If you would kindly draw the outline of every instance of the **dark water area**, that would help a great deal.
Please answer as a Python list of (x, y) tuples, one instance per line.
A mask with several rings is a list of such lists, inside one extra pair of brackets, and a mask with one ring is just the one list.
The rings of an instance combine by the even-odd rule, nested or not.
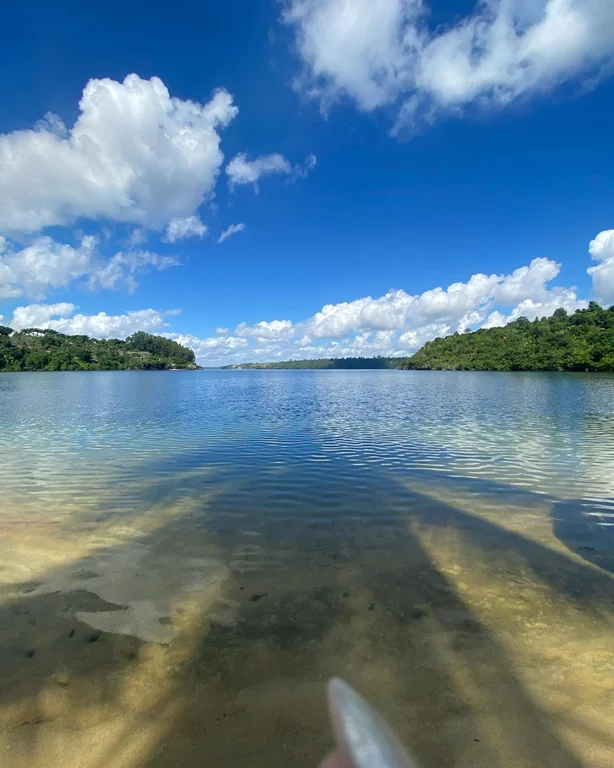
[(0, 374), (0, 754), (9, 766), (281, 766), (315, 767), (331, 745), (324, 695), (325, 682), (332, 675), (345, 677), (383, 712), (425, 768), (448, 766), (614, 766), (614, 425), (614, 376), (373, 371), (210, 371)]

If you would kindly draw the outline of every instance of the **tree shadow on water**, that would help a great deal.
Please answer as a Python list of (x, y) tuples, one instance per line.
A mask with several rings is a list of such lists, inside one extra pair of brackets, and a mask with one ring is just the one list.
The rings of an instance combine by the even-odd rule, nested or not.
[[(329, 515), (316, 519), (308, 483), (299, 489), (299, 507), (289, 519), (271, 515), (270, 486), (255, 484), (238, 530), (222, 514), (231, 506), (222, 492), (185, 519), (169, 521), (157, 530), (114, 548), (114, 558), (124, 547), (128, 558), (137, 546), (149, 554), (142, 564), (147, 581), (164, 567), (169, 575), (187, 562), (193, 563), (196, 581), (175, 580), (169, 613), (159, 620), (173, 623), (177, 633), (165, 644), (91, 629), (75, 615), (126, 609), (89, 591), (85, 580), (78, 591), (43, 594), (41, 585), (21, 584), (0, 607), (3, 651), (0, 655), (0, 701), (5, 737), (16, 766), (62, 765), (76, 755), (85, 767), (130, 766), (161, 768), (202, 763), (222, 767), (283, 765), (314, 768), (332, 744), (324, 697), (324, 683), (331, 675), (343, 675), (371, 700), (394, 725), (425, 768), (489, 766), (580, 768), (583, 764), (559, 734), (557, 721), (541, 710), (524, 686), (502, 644), (460, 595), (454, 583), (438, 567), (410, 523), (453, 527), (481, 548), (498, 539), (497, 559), (512, 572), (519, 552), (536, 576), (598, 617), (605, 609), (601, 598), (612, 581), (547, 549), (422, 495), (397, 489), (393, 505), (381, 485), (358, 491), (348, 481), (357, 471), (338, 462), (316, 474), (322, 485), (330, 480)], [(199, 581), (198, 570), (204, 560), (222, 563), (224, 577), (211, 600), (205, 572)], [(65, 583), (67, 568), (96, 570), (96, 554), (84, 562), (59, 567), (39, 577), (42, 583)], [(191, 603), (180, 603), (187, 591)]]
[(589, 502), (582, 499), (557, 501), (553, 503), (552, 511), (553, 531), (556, 537), (572, 551), (590, 563), (614, 574), (614, 504), (610, 502)]
[[(438, 501), (404, 483), (409, 498), (414, 498), (412, 518), (428, 525), (457, 530), (464, 537), (479, 542), (484, 551), (498, 552), (502, 547), (507, 553), (507, 559), (523, 560), (539, 580), (572, 599), (587, 610), (593, 610), (600, 602), (609, 608), (612, 604), (614, 581), (602, 577), (594, 570), (581, 567), (580, 559), (597, 566), (604, 571), (614, 573), (614, 506), (613, 500), (561, 499), (489, 479), (470, 477), (447, 477), (439, 479), (436, 484), (437, 492), (444, 488), (447, 498), (455, 500), (447, 511), (443, 501), (443, 514), (438, 513)], [(565, 547), (572, 556), (567, 556), (506, 525), (518, 510), (534, 518), (548, 514), (552, 527), (552, 533)], [(497, 510), (501, 524), (471, 511), (472, 499), (480, 507), (485, 506)]]
[[(364, 497), (355, 498), (348, 488), (334, 520), (319, 523), (313, 532), (297, 523), (291, 532), (263, 517), (261, 531), (270, 549), (290, 555), (281, 579), (262, 576), (257, 588), (267, 590), (240, 601), (246, 576), (235, 575), (224, 585), (224, 594), (237, 609), (230, 622), (215, 622), (204, 635), (177, 682), (186, 706), (177, 715), (168, 736), (159, 743), (145, 764), (155, 768), (185, 761), (193, 748), (194, 732), (208, 726), (207, 755), (217, 765), (316, 765), (329, 738), (322, 698), (322, 682), (331, 675), (343, 675), (373, 701), (398, 730), (424, 766), (544, 766), (578, 768), (584, 764), (559, 734), (559, 722), (552, 714), (542, 711), (522, 682), (501, 643), (472, 610), (407, 525), (408, 515), (394, 511), (382, 493), (372, 496), (366, 510)], [(592, 588), (576, 594), (575, 587), (584, 577), (585, 568), (522, 538), (514, 543), (536, 572), (564, 597), (576, 599), (597, 616), (602, 610), (602, 594), (609, 584), (598, 575), (587, 574)], [(471, 526), (473, 519), (461, 520), (457, 509), (408, 492), (405, 511), (414, 518), (427, 506), (431, 517)], [(203, 713), (203, 694), (197, 683), (208, 675), (221, 703), (225, 701), (233, 717), (223, 714), (210, 723)], [(491, 526), (490, 535), (504, 538), (507, 532)], [(562, 580), (553, 574), (562, 568), (573, 574)], [(383, 530), (376, 519), (385, 512), (386, 524)], [(505, 561), (507, 543), (497, 555)], [(603, 743), (607, 737), (598, 731), (594, 737)], [(517, 562), (511, 557), (507, 567), (512, 570)]]

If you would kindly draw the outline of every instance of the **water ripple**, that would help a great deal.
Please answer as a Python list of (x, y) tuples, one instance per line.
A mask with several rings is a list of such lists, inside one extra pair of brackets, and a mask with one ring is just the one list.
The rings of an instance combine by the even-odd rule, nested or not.
[[(401, 525), (412, 504), (396, 489), (413, 478), (436, 487), (444, 478), (474, 482), (471, 493), (494, 493), (503, 499), (521, 491), (559, 501), (576, 499), (586, 518), (605, 528), (614, 525), (614, 377), (546, 374), (502, 374), (375, 372), (296, 373), (285, 372), (220, 372), (156, 374), (134, 372), (0, 375), (0, 473), (6, 520), (82, 519), (128, 515), (187, 496), (197, 499), (222, 483), (231, 483), (212, 508), (215, 517), (241, 526), (241, 521), (297, 521), (371, 520), (383, 527)], [(236, 558), (237, 568), (254, 568), (263, 554), (253, 545)]]

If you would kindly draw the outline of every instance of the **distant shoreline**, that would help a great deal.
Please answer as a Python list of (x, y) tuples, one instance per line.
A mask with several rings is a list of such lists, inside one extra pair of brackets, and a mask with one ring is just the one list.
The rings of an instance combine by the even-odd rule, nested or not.
[(204, 367), (199, 370), (206, 371), (240, 372), (259, 371), (303, 371), (307, 372), (314, 371), (327, 371), (331, 372), (340, 371), (366, 371), (371, 370), (397, 372), (428, 373), (456, 373), (535, 374), (541, 373), (558, 374), (598, 374), (613, 375), (614, 371), (576, 370), (552, 370), (544, 369), (508, 370), (500, 369), (496, 370), (460, 368), (456, 369), (450, 368), (383, 368), (361, 368), (357, 367), (351, 368), (295, 368), (289, 367), (285, 368), (273, 367), (243, 367), (239, 366), (233, 367), (225, 366), (223, 367)]
[(403, 362), (404, 358), (376, 357), (369, 358), (361, 357), (348, 357), (346, 358), (323, 358), (308, 360), (303, 360), (259, 363), (247, 363), (222, 366), (217, 369), (221, 370), (354, 370), (385, 370), (395, 369)]

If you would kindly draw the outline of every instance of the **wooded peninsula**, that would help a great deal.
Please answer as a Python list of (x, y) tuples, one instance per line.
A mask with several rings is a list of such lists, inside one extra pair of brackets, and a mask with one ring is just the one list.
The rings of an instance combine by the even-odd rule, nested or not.
[(591, 371), (614, 372), (614, 306), (606, 310), (594, 301), (587, 307), (570, 315), (562, 308), (557, 309), (552, 316), (531, 321), (523, 316), (503, 327), (475, 330), (436, 339), (427, 343), (415, 354), (401, 363), (400, 368), (412, 370), (471, 370), (494, 371)]
[(17, 332), (7, 326), (0, 326), (0, 371), (33, 371), (118, 370), (159, 370), (198, 369), (193, 351), (167, 338), (137, 331), (124, 341), (116, 339), (97, 339), (82, 335), (66, 335), (50, 329), (27, 328)]

